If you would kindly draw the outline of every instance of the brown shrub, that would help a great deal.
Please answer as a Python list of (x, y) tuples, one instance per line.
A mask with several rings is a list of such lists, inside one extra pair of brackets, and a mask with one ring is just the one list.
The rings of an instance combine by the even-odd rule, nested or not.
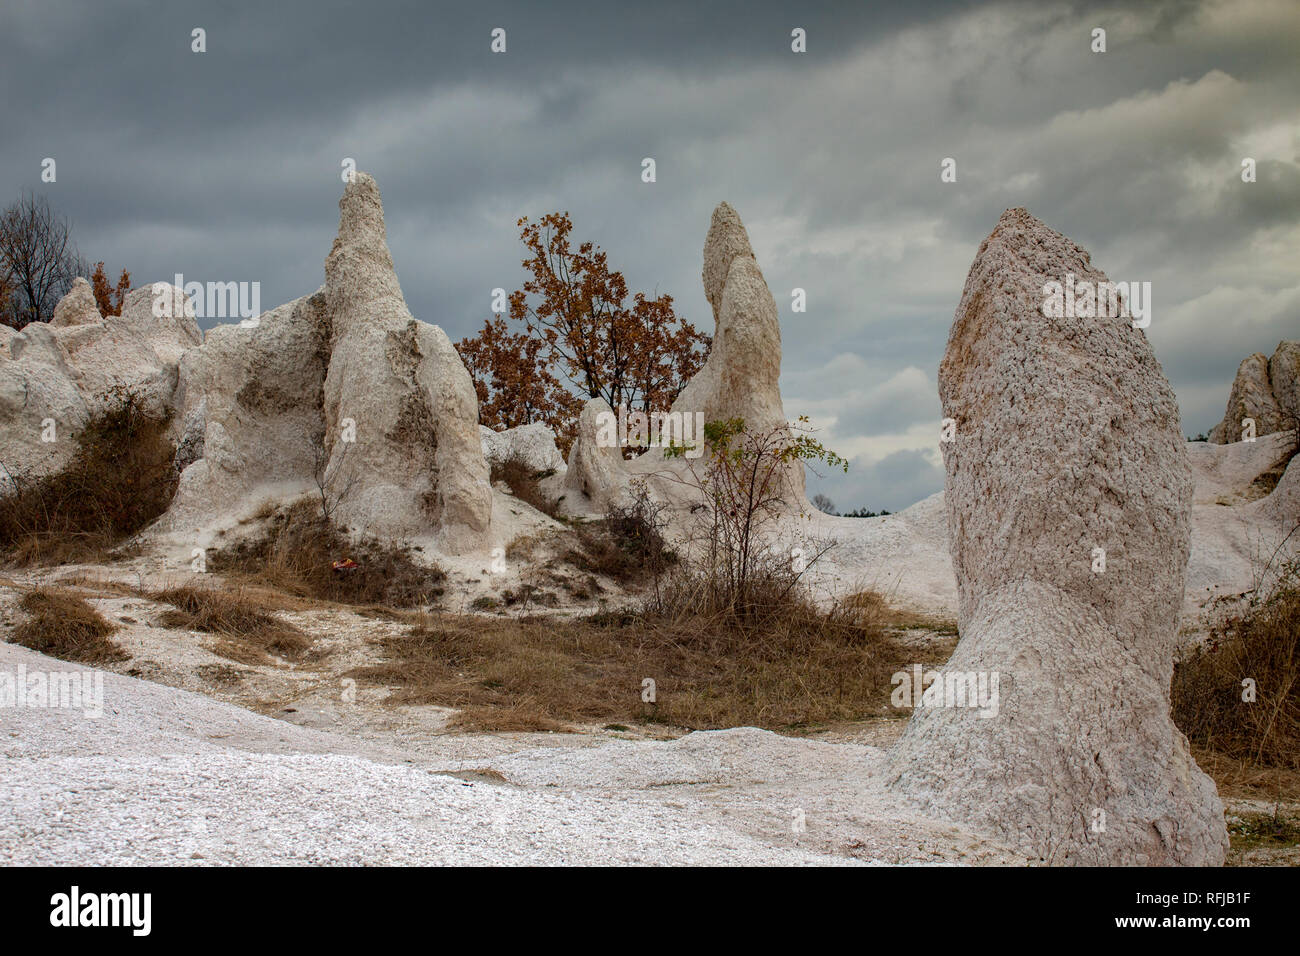
[(20, 601), (20, 608), (30, 616), (14, 628), (10, 641), (38, 652), (64, 660), (87, 664), (103, 664), (127, 660), (130, 656), (108, 636), (118, 630), (83, 599), (67, 590), (39, 587), (25, 593)]
[[(379, 639), (387, 661), (351, 672), (355, 678), (393, 687), (396, 702), (461, 707), (458, 725), (479, 730), (551, 730), (566, 723), (656, 722), (699, 730), (748, 725), (777, 729), (896, 713), (888, 707), (891, 675), (914, 661), (915, 653), (896, 646), (876, 621), (849, 608), (825, 612), (795, 601), (784, 615), (768, 617), (763, 626), (742, 631), (721, 617), (664, 617), (633, 610), (574, 620), (431, 615), (405, 633)], [(656, 702), (642, 702), (642, 680), (655, 680)]]
[(558, 518), (557, 502), (549, 500), (542, 492), (540, 486), (541, 480), (552, 475), (554, 471), (538, 471), (519, 457), (512, 457), (505, 461), (492, 464), (490, 477), (492, 482), (504, 481), (511, 490), (513, 496), (552, 518)]
[(652, 501), (642, 486), (627, 505), (610, 505), (602, 522), (581, 526), (577, 531), (579, 547), (568, 551), (566, 560), (587, 573), (604, 575), (622, 583), (658, 576), (678, 562), (678, 556), (667, 544), (664, 534), (663, 506)]
[[(1176, 666), (1171, 689), (1173, 719), (1194, 745), (1215, 751), (1221, 756), (1250, 765), (1300, 771), (1300, 564), (1293, 564), (1267, 597), (1259, 598), (1213, 631), (1207, 643)], [(1243, 680), (1253, 679), (1257, 698), (1253, 702), (1243, 701)]]
[(16, 492), (0, 500), (0, 554), (10, 565), (57, 564), (101, 560), (105, 552), (143, 529), (166, 510), (175, 491), (177, 475), (173, 466), (174, 451), (166, 435), (168, 418), (148, 415), (138, 394), (127, 387), (113, 387), (103, 398), (106, 410), (93, 418), (76, 437), (77, 449), (65, 469), (56, 475), (35, 479), (11, 474)]

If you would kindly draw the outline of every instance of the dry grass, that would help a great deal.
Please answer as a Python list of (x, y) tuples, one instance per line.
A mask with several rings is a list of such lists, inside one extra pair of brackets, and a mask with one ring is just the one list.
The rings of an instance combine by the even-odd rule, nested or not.
[(505, 461), (492, 464), (490, 476), (492, 482), (503, 481), (511, 490), (513, 496), (552, 518), (558, 518), (557, 502), (548, 500), (541, 492), (540, 481), (554, 473), (553, 471), (538, 471), (519, 457), (513, 457)]
[[(568, 622), (537, 618), (505, 619), (434, 614), (404, 633), (379, 639), (386, 661), (351, 672), (355, 678), (394, 688), (394, 702), (461, 708), (458, 725), (473, 730), (553, 730), (571, 723), (597, 724), (654, 722), (696, 730), (750, 725), (787, 731), (833, 721), (854, 720), (889, 713), (889, 676), (911, 663), (915, 655), (894, 644), (877, 621), (848, 608), (826, 613), (794, 600), (783, 615), (770, 617), (761, 626), (743, 629), (722, 618), (668, 617), (642, 612), (611, 613)], [(655, 681), (655, 702), (642, 700), (644, 679)]]
[(1192, 753), (1199, 767), (1213, 779), (1220, 794), (1225, 799), (1234, 799), (1300, 802), (1300, 771), (1274, 766), (1262, 765), (1249, 760), (1230, 757), (1219, 751), (1193, 744)]
[(213, 652), (240, 663), (261, 664), (270, 662), (273, 655), (289, 660), (302, 660), (311, 648), (312, 638), (295, 626), (275, 617), (269, 607), (242, 589), (232, 591), (206, 587), (182, 586), (150, 594), (152, 600), (173, 605), (174, 610), (165, 613), (159, 622), (166, 626), (209, 633), (219, 636)]
[(34, 479), (12, 474), (16, 491), (0, 500), (0, 555), (9, 565), (46, 565), (105, 560), (108, 551), (144, 528), (167, 509), (178, 481), (173, 465), (174, 452), (166, 437), (167, 418), (147, 415), (138, 396), (127, 388), (112, 388), (103, 398), (107, 410), (90, 421), (76, 437), (76, 451), (65, 469), (56, 475)]
[[(445, 573), (441, 569), (418, 562), (409, 550), (370, 540), (350, 541), (328, 522), (314, 503), (303, 501), (269, 516), (266, 533), (256, 540), (229, 546), (208, 555), (208, 569), (235, 581), (256, 582), (294, 596), (356, 607), (385, 606), (396, 608), (422, 608), (435, 602), (444, 592)], [(350, 557), (357, 565), (349, 570), (333, 570), (334, 561)]]
[(59, 659), (85, 664), (100, 665), (129, 659), (129, 655), (108, 637), (118, 629), (81, 598), (67, 590), (39, 587), (24, 594), (19, 605), (30, 617), (14, 628), (10, 642)]
[[(1250, 764), (1300, 771), (1300, 580), (1294, 570), (1274, 592), (1217, 628), (1205, 646), (1178, 664), (1172, 684), (1172, 711), (1175, 722), (1193, 743)], [(1244, 700), (1244, 680), (1254, 680), (1257, 700)]]

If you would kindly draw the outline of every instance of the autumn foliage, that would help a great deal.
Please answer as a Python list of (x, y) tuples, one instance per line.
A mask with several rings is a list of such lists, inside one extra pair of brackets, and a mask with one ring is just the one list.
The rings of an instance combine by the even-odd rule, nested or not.
[[(566, 388), (541, 355), (546, 344), (542, 338), (509, 331), (504, 319), (497, 317), (486, 321), (478, 337), (463, 339), (457, 347), (475, 385), (479, 406), (479, 419), (484, 424), (499, 429), (539, 422), (547, 424), (558, 436), (567, 435), (581, 410), (582, 401)], [(571, 441), (571, 437), (564, 444), (564, 451)]]
[(93, 293), (98, 310), (102, 316), (120, 315), (125, 297), (130, 290), (131, 275), (123, 269), (115, 287), (110, 284), (104, 270), (104, 263), (101, 261), (96, 263), (91, 279)]
[(532, 223), (526, 216), (517, 221), (528, 256), (522, 263), (530, 278), (509, 297), (509, 320), (522, 331), (512, 332), (503, 318), (488, 319), (478, 337), (462, 340), (457, 346), (474, 380), (480, 403), (480, 421), (490, 427), (505, 428), (540, 421), (555, 429), (562, 451), (570, 446), (583, 403), (590, 398), (602, 398), (614, 408), (624, 405), (633, 410), (666, 410), (704, 361), (712, 340), (675, 314), (671, 295), (651, 298), (640, 292), (630, 296), (623, 274), (608, 267), (606, 253), (591, 242), (571, 245), (572, 223), (567, 213), (551, 213)]

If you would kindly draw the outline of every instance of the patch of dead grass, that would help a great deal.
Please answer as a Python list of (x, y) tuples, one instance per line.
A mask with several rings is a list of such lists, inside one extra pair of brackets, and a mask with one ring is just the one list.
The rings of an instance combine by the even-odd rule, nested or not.
[[(409, 549), (387, 545), (371, 539), (350, 540), (330, 524), (312, 502), (304, 501), (270, 514), (262, 536), (218, 549), (208, 555), (208, 569), (238, 583), (272, 588), (296, 597), (356, 607), (421, 608), (433, 603), (444, 593), (445, 571), (417, 560)], [(356, 566), (345, 570), (336, 570), (333, 563), (350, 558)]]
[(0, 558), (14, 566), (49, 565), (108, 560), (109, 553), (164, 512), (172, 499), (178, 477), (173, 466), (174, 451), (166, 435), (168, 418), (148, 414), (139, 395), (127, 387), (113, 387), (101, 396), (105, 410), (98, 414), (75, 436), (76, 451), (61, 473), (37, 478), (6, 472), (15, 489), (0, 499)]
[(312, 638), (296, 626), (275, 617), (267, 606), (242, 589), (228, 590), (209, 587), (180, 586), (153, 593), (150, 599), (171, 605), (174, 609), (164, 613), (159, 620), (164, 626), (210, 633), (218, 637), (213, 649), (219, 655), (243, 664), (264, 664), (270, 662), (273, 655), (292, 661), (302, 660), (313, 645)]
[(492, 463), (490, 477), (491, 482), (503, 481), (509, 488), (514, 497), (552, 518), (558, 518), (558, 502), (550, 500), (541, 492), (540, 481), (552, 475), (554, 471), (538, 471), (520, 457), (513, 457), (503, 462)]
[(108, 637), (118, 629), (79, 596), (64, 589), (39, 587), (24, 593), (18, 605), (29, 617), (14, 628), (10, 641), (38, 652), (63, 660), (86, 664), (99, 665), (128, 660), (130, 655)]
[[(356, 679), (392, 688), (394, 703), (441, 705), (461, 710), (454, 725), (469, 730), (557, 730), (569, 724), (657, 723), (694, 730), (746, 726), (792, 731), (832, 721), (857, 720), (889, 713), (890, 676), (912, 663), (916, 654), (895, 644), (879, 622), (856, 611), (840, 609), (827, 613), (798, 602), (782, 616), (743, 630), (722, 617), (667, 618), (630, 611), (569, 620), (430, 614), (404, 632), (377, 639), (385, 661), (350, 672)], [(644, 679), (654, 680), (654, 702), (643, 700)]]

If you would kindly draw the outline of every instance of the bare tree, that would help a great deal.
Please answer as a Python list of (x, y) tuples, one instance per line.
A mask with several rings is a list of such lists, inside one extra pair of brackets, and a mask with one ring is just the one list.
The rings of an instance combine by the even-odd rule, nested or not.
[(0, 322), (18, 329), (33, 321), (49, 321), (60, 298), (66, 293), (77, 276), (89, 274), (89, 265), (80, 256), (71, 240), (70, 225), (66, 219), (55, 212), (45, 197), (26, 193), (0, 216), (0, 272), (4, 277), (0, 284), (11, 289), (9, 296), (0, 301)]
[(836, 515), (836, 508), (834, 503), (828, 496), (818, 493), (813, 496), (811, 503), (819, 510), (824, 513), (832, 515)]
[[(335, 512), (352, 494), (359, 481), (355, 468), (345, 468), (352, 445), (345, 442), (342, 451), (331, 469), (331, 454), (325, 445), (324, 434), (311, 437), (310, 444), (313, 460), (313, 476), (320, 497), (322, 513), (326, 522), (332, 521)], [(340, 481), (340, 472), (345, 472)]]

